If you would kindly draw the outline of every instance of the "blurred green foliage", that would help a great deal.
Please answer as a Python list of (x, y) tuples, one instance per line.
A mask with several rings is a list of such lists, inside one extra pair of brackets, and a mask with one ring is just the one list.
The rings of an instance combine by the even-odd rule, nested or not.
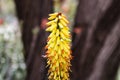
[(13, 0), (0, 0), (0, 19), (4, 21), (2, 22), (4, 23), (0, 24), (0, 80), (24, 80), (26, 75), (26, 66), (24, 62), (23, 50), (23, 46), (21, 40), (21, 36), (20, 27), (18, 23), (18, 21), (15, 15), (15, 8)]
[(3, 17), (11, 15), (15, 15), (15, 9), (14, 0), (0, 0), (0, 17)]
[(25, 70), (26, 68), (24, 61), (23, 52), (23, 48), (20, 37), (20, 32), (18, 27), (13, 24), (17, 24), (16, 23), (12, 23), (12, 24), (7, 23), (0, 26), (0, 80), (24, 80), (26, 72)]
[(116, 78), (116, 80), (120, 80), (120, 65), (118, 71)]

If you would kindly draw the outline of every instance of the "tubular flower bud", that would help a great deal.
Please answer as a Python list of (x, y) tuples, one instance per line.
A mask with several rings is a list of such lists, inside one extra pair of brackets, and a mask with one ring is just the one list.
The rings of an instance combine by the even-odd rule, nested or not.
[(48, 74), (49, 77), (47, 78), (50, 80), (69, 80), (69, 74), (71, 63), (70, 65), (70, 60), (72, 59), (70, 47), (71, 47), (71, 38), (70, 31), (67, 25), (68, 25), (69, 21), (66, 18), (62, 13), (52, 13), (54, 14), (49, 14), (50, 17), (47, 19), (51, 20), (47, 23), (48, 28), (45, 30), (51, 33), (50, 34), (48, 37), (47, 44), (45, 48), (46, 50), (47, 64), (48, 64), (47, 66), (49, 67)]

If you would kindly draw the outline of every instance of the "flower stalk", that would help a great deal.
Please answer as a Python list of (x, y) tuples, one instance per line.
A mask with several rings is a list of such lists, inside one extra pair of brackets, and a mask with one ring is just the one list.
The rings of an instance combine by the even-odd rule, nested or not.
[(71, 47), (71, 37), (69, 27), (67, 26), (69, 22), (66, 18), (62, 13), (52, 13), (54, 14), (49, 14), (50, 17), (47, 19), (50, 20), (47, 24), (48, 28), (47, 27), (46, 31), (50, 32), (50, 36), (49, 34), (47, 41), (46, 50), (47, 63), (49, 67), (48, 74), (49, 75), (48, 79), (51, 80), (69, 80), (69, 74), (71, 63), (70, 65), (70, 60), (72, 59), (70, 47)]

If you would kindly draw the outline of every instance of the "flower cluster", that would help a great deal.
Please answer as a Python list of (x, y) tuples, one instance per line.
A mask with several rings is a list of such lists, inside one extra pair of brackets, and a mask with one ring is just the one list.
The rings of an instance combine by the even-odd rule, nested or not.
[(54, 14), (49, 14), (50, 17), (47, 19), (50, 20), (47, 24), (48, 28), (45, 30), (51, 33), (50, 34), (48, 37), (47, 44), (45, 48), (46, 48), (47, 63), (49, 67), (48, 74), (49, 75), (48, 79), (51, 80), (69, 80), (69, 74), (71, 63), (70, 65), (70, 60), (72, 59), (70, 47), (71, 47), (71, 38), (70, 31), (67, 25), (69, 22), (66, 18), (62, 13), (52, 13)]

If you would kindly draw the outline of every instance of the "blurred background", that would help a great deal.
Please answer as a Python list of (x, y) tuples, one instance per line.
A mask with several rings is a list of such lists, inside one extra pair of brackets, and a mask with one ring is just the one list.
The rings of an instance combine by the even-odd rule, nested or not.
[(72, 66), (71, 68), (72, 72), (70, 72), (70, 80), (120, 80), (120, 24), (120, 0), (0, 0), (0, 80), (48, 80), (47, 77), (46, 59), (41, 56), (45, 54), (45, 50), (44, 48), (46, 44), (46, 40), (49, 33), (45, 32), (48, 15), (50, 13), (57, 12), (61, 12), (67, 16), (67, 18), (70, 22), (69, 26), (71, 31), (72, 39), (72, 48), (71, 46), (73, 58), (71, 61)]

